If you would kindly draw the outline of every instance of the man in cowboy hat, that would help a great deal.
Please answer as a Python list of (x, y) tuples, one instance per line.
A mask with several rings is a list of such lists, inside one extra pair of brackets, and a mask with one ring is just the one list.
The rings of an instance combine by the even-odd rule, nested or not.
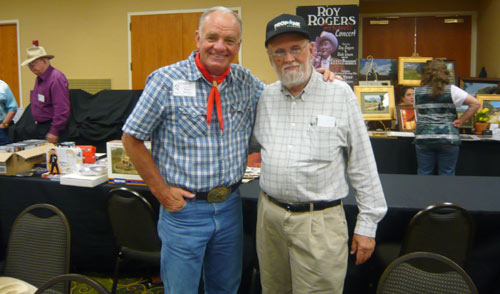
[(32, 138), (41, 139), (45, 139), (53, 144), (59, 142), (60, 133), (65, 129), (70, 112), (70, 104), (69, 97), (68, 82), (64, 74), (50, 65), (50, 61), (54, 56), (46, 53), (45, 49), (40, 46), (35, 46), (27, 49), (27, 58), (22, 64), (22, 66), (28, 65), (29, 69), (37, 76), (34, 88), (30, 94), (30, 101), (33, 118), (35, 122), (35, 130), (30, 134)]
[(315, 45), (316, 51), (314, 55), (314, 68), (326, 68), (333, 72), (337, 73), (341, 73), (344, 69), (344, 63), (342, 59), (336, 58), (331, 55), (337, 50), (338, 45), (338, 41), (336, 37), (331, 32), (323, 31), (317, 39)]

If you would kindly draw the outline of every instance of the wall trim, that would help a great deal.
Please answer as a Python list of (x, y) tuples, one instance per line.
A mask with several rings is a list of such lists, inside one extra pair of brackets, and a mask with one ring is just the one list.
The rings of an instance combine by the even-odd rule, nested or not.
[(0, 20), (0, 25), (9, 24), (15, 24), (16, 26), (16, 31), (17, 37), (16, 35), (17, 40), (18, 66), (18, 70), (19, 96), (19, 108), (24, 108), (23, 105), (22, 83), (21, 68), (21, 61), (20, 40), (20, 29), (19, 20), (15, 19), (13, 20)]

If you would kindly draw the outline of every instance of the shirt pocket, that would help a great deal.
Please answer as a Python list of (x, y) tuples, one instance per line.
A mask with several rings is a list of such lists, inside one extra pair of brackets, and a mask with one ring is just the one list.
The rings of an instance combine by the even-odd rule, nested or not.
[(177, 107), (177, 118), (178, 116), (177, 125), (177, 129), (180, 135), (190, 137), (202, 137), (207, 135), (208, 131), (208, 125), (206, 121), (206, 109), (202, 107)]
[(250, 105), (245, 103), (241, 103), (237, 104), (231, 104), (231, 127), (232, 131), (237, 132), (244, 132), (250, 130), (253, 124), (253, 113), (252, 109)]
[(311, 126), (309, 130), (310, 146), (310, 151), (311, 159), (317, 161), (333, 161), (334, 150), (338, 147), (339, 143), (338, 137), (338, 129), (335, 127), (325, 127)]

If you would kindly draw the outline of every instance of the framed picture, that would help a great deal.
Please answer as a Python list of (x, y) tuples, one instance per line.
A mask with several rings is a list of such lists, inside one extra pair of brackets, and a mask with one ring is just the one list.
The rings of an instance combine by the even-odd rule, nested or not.
[(396, 107), (397, 111), (397, 120), (399, 128), (400, 131), (409, 132), (414, 132), (416, 128), (416, 115), (414, 106), (404, 105), (399, 105)]
[(486, 108), (490, 109), (489, 116), (489, 121), (487, 122), (494, 124), (498, 124), (499, 122), (500, 108), (500, 94), (479, 94), (478, 93), (477, 98), (481, 104), (481, 109)]
[(485, 78), (467, 77), (460, 80), (460, 88), (464, 89), (466, 92), (475, 97), (480, 94), (493, 94), (498, 87), (500, 82), (500, 78)]
[[(460, 128), (461, 129), (472, 129), (474, 125), (474, 116), (473, 116), (462, 124)], [(461, 106), (456, 108), (458, 118), (459, 118), (467, 111), (468, 107), (469, 106), (463, 105)]]
[(382, 80), (364, 81), (360, 80), (359, 83), (360, 86), (389, 86), (391, 85), (391, 81), (389, 80)]
[(456, 67), (456, 62), (455, 60), (443, 59), (443, 61), (446, 65), (449, 72), (450, 85), (453, 85), (458, 86), (458, 81)]
[(426, 62), (432, 60), (432, 57), (399, 57), (398, 62), (398, 84), (408, 86), (420, 86), (421, 79)]
[(359, 72), (358, 79), (360, 86), (362, 81), (374, 81), (383, 80), (390, 81), (389, 85), (397, 83), (397, 59), (375, 59), (370, 56), (367, 58), (361, 58), (359, 64)]
[(394, 118), (394, 114), (395, 110), (394, 105), (395, 105), (394, 98), (394, 86), (355, 86), (354, 91), (358, 99), (360, 105), (364, 120), (390, 120)]

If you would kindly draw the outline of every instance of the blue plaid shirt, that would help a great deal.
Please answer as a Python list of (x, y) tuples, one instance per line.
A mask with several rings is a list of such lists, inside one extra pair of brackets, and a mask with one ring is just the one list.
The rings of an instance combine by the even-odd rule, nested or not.
[(17, 103), (13, 94), (11, 90), (8, 85), (4, 81), (0, 80), (0, 122), (4, 119), (7, 113), (10, 112), (17, 111), (18, 108)]
[(232, 64), (230, 73), (219, 87), (221, 97), (224, 131), (220, 130), (216, 109), (213, 110), (211, 125), (206, 123), (207, 101), (212, 86), (202, 75), (197, 68), (194, 60), (195, 50), (188, 59), (156, 70), (148, 77), (146, 86), (136, 106), (123, 127), (124, 132), (138, 139), (152, 141), (152, 157), (161, 174), (168, 185), (180, 187), (193, 192), (203, 192), (221, 186), (229, 186), (240, 181), (245, 171), (249, 139), (251, 134), (258, 100), (265, 85), (242, 66)]

